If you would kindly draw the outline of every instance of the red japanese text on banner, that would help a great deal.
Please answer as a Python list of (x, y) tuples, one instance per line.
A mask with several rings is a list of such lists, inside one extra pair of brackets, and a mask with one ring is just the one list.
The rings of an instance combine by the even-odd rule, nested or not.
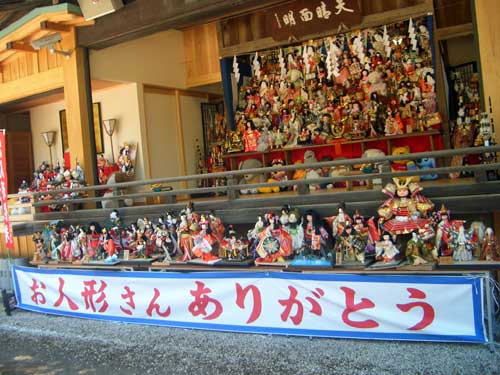
[(51, 270), (14, 267), (14, 282), (19, 308), (45, 313), (98, 319), (179, 327), (255, 333), (377, 339), (478, 342), (486, 341), (483, 322), (484, 314), (482, 306), (482, 279), (478, 277), (334, 275), (301, 274), (289, 275), (277, 272), (209, 272), (185, 274), (146, 272), (115, 272)]
[(5, 130), (1, 129), (0, 132), (0, 196), (2, 207), (3, 218), (5, 234), (5, 241), (7, 249), (13, 249), (14, 245), (12, 232), (12, 228), (10, 223), (8, 207), (8, 182), (7, 178), (6, 157), (6, 141)]

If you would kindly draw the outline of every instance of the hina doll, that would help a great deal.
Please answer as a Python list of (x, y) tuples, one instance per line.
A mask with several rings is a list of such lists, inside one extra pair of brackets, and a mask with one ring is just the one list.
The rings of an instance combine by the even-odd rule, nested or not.
[(72, 261), (72, 257), (73, 257), (72, 253), (72, 249), (70, 235), (66, 230), (62, 235), (62, 241), (58, 248), (59, 252), (61, 255), (61, 259), (65, 261)]
[(107, 230), (103, 229), (104, 233), (104, 238), (102, 246), (108, 257), (112, 257), (116, 254), (116, 250), (115, 243), (109, 232)]
[(345, 212), (343, 204), (342, 203), (338, 209), (338, 212), (336, 216), (333, 216), (327, 219), (330, 221), (331, 219), (332, 233), (333, 237), (335, 237), (339, 235), (342, 235), (344, 229), (348, 224), (352, 224), (352, 220), (350, 216), (347, 214)]
[(133, 250), (133, 254), (137, 257), (145, 258), (146, 256), (146, 252), (147, 244), (146, 240), (144, 236), (144, 232), (142, 229), (138, 229), (135, 233), (135, 238), (133, 242), (132, 241), (131, 246)]
[(158, 228), (154, 236), (154, 241), (156, 250), (161, 251), (165, 256), (163, 261), (166, 262), (172, 261), (170, 254), (171, 250), (169, 250), (169, 246), (173, 251), (173, 245), (176, 243), (170, 237), (165, 229)]
[(90, 258), (94, 259), (97, 257), (99, 249), (100, 241), (100, 233), (99, 235), (100, 228), (99, 224), (94, 222), (89, 225), (89, 231), (87, 235), (88, 241), (88, 245), (87, 247)]
[(429, 200), (420, 194), (422, 187), (408, 178), (404, 180), (393, 178), (394, 184), (390, 183), (381, 191), (390, 197), (379, 207), (378, 212), (383, 229), (392, 235), (403, 234), (408, 234), (415, 230), (422, 228), (427, 224), (430, 224), (430, 220), (426, 217), (428, 212), (434, 208), (434, 204)]
[(500, 259), (500, 251), (497, 239), (494, 233), (492, 228), (487, 228), (482, 242), (482, 250), (480, 260), (492, 261), (496, 261)]
[[(287, 220), (286, 224), (283, 224), (284, 229), (286, 230), (291, 237), (292, 241), (292, 248), (294, 253), (297, 254), (301, 252), (303, 244), (304, 238), (304, 230), (301, 222), (301, 218), (299, 212), (294, 210), (287, 214)], [(279, 222), (282, 222), (281, 217)]]
[(406, 251), (406, 257), (408, 261), (411, 265), (415, 265), (426, 264), (427, 260), (424, 259), (423, 254), (424, 242), (420, 238), (417, 232), (412, 232), (412, 238), (407, 242)]
[(257, 150), (259, 140), (260, 136), (260, 132), (256, 129), (254, 123), (250, 120), (246, 122), (246, 126), (245, 130), (243, 134), (244, 146), (244, 151), (247, 152), (253, 152)]
[(282, 227), (279, 221), (278, 217), (272, 217), (270, 224), (259, 234), (258, 243), (256, 247), (256, 251), (259, 256), (255, 262), (258, 263), (271, 263), (278, 262), (282, 263), (286, 260), (283, 258), (290, 256), (293, 250), (291, 237)]
[(450, 247), (453, 253), (453, 261), (471, 261), (472, 257), (473, 245), (470, 240), (470, 236), (465, 232), (464, 222), (460, 220), (455, 220), (452, 224), (452, 229), (450, 233)]
[(344, 229), (343, 232), (335, 237), (335, 248), (336, 252), (341, 254), (343, 262), (356, 262), (364, 263), (365, 259), (365, 250), (366, 244), (360, 237), (355, 234), (353, 227), (349, 224), (347, 224)]
[(308, 210), (304, 216), (305, 220), (303, 221), (304, 239), (303, 250), (305, 254), (317, 257), (321, 256), (326, 258), (326, 248), (328, 237), (328, 233), (324, 227), (321, 224), (318, 214), (312, 210)]
[(186, 214), (181, 214), (180, 218), (180, 222), (177, 229), (177, 235), (179, 247), (183, 253), (181, 261), (185, 262), (186, 261), (191, 260), (191, 253), (193, 245), (192, 238), (190, 232)]
[(436, 227), (436, 232), (435, 245), (439, 256), (452, 256), (452, 251), (449, 246), (450, 240), (450, 233), (452, 229), (452, 223), (450, 219), (450, 213), (443, 204), (440, 210), (437, 215), (439, 221)]
[(384, 233), (382, 237), (382, 241), (376, 242), (376, 259), (385, 263), (390, 263), (394, 261), (396, 257), (399, 253), (399, 251), (392, 241), (389, 233)]
[(205, 221), (200, 223), (202, 229), (197, 233), (193, 235), (193, 241), (194, 245), (192, 251), (194, 256), (201, 259), (206, 262), (217, 260), (217, 256), (213, 255), (212, 252), (217, 242), (216, 237), (212, 233), (207, 221)]
[(33, 235), (32, 239), (35, 244), (35, 250), (32, 261), (35, 262), (39, 262), (48, 260), (47, 259), (47, 249), (44, 238), (40, 232), (38, 232)]

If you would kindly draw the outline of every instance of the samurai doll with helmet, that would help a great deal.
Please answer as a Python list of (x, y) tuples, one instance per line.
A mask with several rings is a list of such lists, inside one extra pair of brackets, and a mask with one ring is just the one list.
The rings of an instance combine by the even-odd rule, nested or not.
[(410, 178), (403, 179), (393, 178), (394, 184), (390, 183), (381, 191), (390, 197), (379, 207), (378, 212), (383, 230), (393, 235), (406, 234), (423, 229), (430, 221), (427, 216), (429, 211), (433, 209), (434, 205), (431, 201), (419, 193), (424, 189)]

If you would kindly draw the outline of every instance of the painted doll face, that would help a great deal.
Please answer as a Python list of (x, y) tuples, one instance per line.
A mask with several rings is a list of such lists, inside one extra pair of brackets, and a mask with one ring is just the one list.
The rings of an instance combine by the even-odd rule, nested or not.
[(397, 196), (403, 198), (408, 196), (409, 192), (407, 187), (402, 187), (397, 189)]

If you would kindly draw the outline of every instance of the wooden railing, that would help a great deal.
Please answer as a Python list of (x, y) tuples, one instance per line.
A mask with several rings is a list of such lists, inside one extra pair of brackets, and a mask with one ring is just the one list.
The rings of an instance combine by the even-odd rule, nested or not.
[[(308, 204), (332, 207), (341, 201), (352, 202), (352, 208), (366, 209), (380, 203), (384, 196), (380, 192), (380, 188), (370, 190), (371, 184), (366, 184), (366, 188), (349, 191), (353, 184), (346, 183), (347, 188), (324, 191), (319, 194), (311, 194), (310, 185), (333, 184), (337, 182), (370, 181), (381, 179), (383, 184), (396, 177), (438, 174), (444, 179), (451, 173), (472, 172), (475, 176), (466, 184), (462, 184), (457, 189), (460, 179), (445, 184), (441, 182), (435, 187), (425, 187), (429, 192), (439, 199), (445, 197), (461, 207), (469, 206), (472, 211), (478, 205), (472, 202), (470, 197), (474, 195), (478, 201), (488, 198), (492, 201), (480, 209), (494, 209), (495, 202), (500, 201), (500, 182), (489, 182), (487, 176), (488, 171), (496, 171), (500, 169), (500, 162), (485, 164), (453, 167), (449, 166), (441, 166), (431, 169), (391, 172), (390, 162), (403, 159), (410, 160), (432, 157), (440, 160), (442, 164), (452, 156), (459, 155), (494, 153), (500, 151), (500, 146), (446, 150), (371, 158), (356, 158), (313, 163), (261, 168), (136, 181), (107, 185), (89, 186), (72, 189), (53, 190), (49, 194), (88, 193), (89, 197), (35, 201), (37, 197), (47, 192), (32, 193), (32, 202), (33, 216), (29, 218), (37, 222), (45, 222), (58, 219), (87, 221), (92, 219), (103, 220), (111, 210), (103, 210), (100, 206), (103, 201), (112, 201), (122, 207), (125, 199), (144, 202), (162, 198), (163, 204), (156, 206), (143, 204), (139, 207), (128, 207), (123, 209), (131, 218), (143, 214), (159, 215), (167, 209), (179, 210), (186, 203), (186, 199), (198, 198), (196, 204), (204, 210), (215, 209), (221, 211), (237, 222), (245, 222), (245, 214), (249, 223), (255, 213), (285, 203), (304, 207)], [(275, 171), (291, 171), (326, 167), (357, 166), (370, 163), (383, 165), (382, 172), (366, 173), (352, 171), (346, 175), (268, 183), (242, 184), (239, 179), (245, 174), (265, 174)], [(226, 185), (196, 188), (173, 188), (167, 191), (152, 191), (151, 186), (157, 184), (166, 185), (216, 179), (226, 181)], [(275, 186), (288, 187), (290, 192), (286, 194), (268, 194), (249, 196), (240, 194), (240, 189), (256, 189)], [(40, 206), (64, 204), (79, 210), (67, 212), (41, 213)], [(35, 229), (32, 223), (16, 224), (13, 229), (24, 228), (21, 232), (25, 234)], [(103, 190), (113, 190), (116, 194), (104, 197), (98, 197), (98, 192)], [(147, 190), (147, 192), (128, 192), (133, 188)], [(233, 211), (238, 210), (237, 216)]]

